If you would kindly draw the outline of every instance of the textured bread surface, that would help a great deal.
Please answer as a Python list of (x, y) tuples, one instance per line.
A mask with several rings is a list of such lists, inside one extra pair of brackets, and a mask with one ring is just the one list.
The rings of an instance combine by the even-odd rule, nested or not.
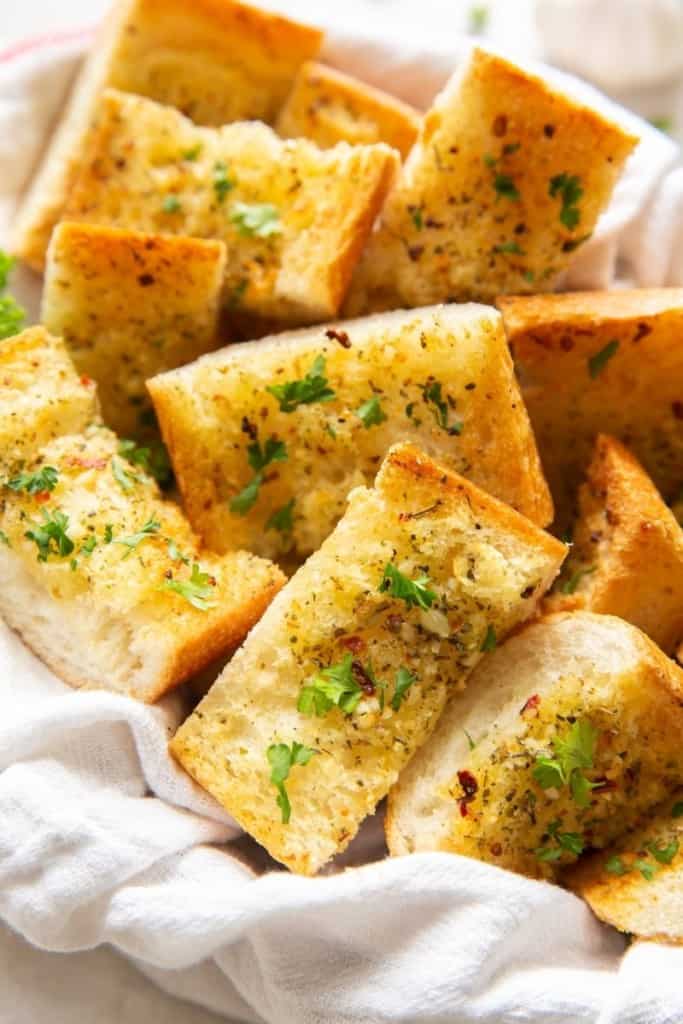
[[(412, 760), (390, 795), (386, 837), (392, 855), (423, 851), (447, 851), (480, 859), (534, 877), (556, 877), (558, 869), (576, 860), (576, 854), (564, 847), (547, 858), (538, 851), (554, 848), (553, 822), (560, 834), (576, 835), (587, 848), (608, 846), (683, 781), (683, 671), (636, 628), (614, 617), (578, 612), (547, 616), (525, 627), (483, 660), (469, 679), (466, 694), (451, 701), (432, 738)], [(542, 788), (534, 776), (539, 757), (554, 757), (553, 739), (565, 741), (573, 723), (587, 723), (597, 734), (592, 766), (584, 774), (594, 785), (585, 808), (575, 800), (569, 786)]]
[(405, 158), (416, 140), (419, 127), (419, 112), (392, 96), (344, 73), (317, 62), (308, 62), (300, 68), (291, 91), (276, 123), (277, 133), (286, 138), (306, 137), (322, 148), (330, 147), (341, 141), (357, 144), (385, 143), (394, 148)]
[[(448, 699), (452, 699), (479, 658), (487, 636), (501, 636), (531, 614), (559, 569), (566, 548), (523, 517), (408, 445), (397, 445), (388, 454), (373, 489), (357, 488), (350, 496), (348, 510), (333, 533), (287, 584), (192, 716), (179, 728), (170, 749), (183, 765), (276, 858), (298, 872), (311, 875), (350, 841), (360, 824), (392, 786), (400, 770), (432, 731)], [(349, 716), (334, 706), (322, 717), (311, 717), (296, 710), (301, 691), (316, 673), (352, 653), (356, 674), (374, 673), (375, 681)], [(287, 785), (292, 810), (289, 824), (282, 822), (266, 754), (270, 745), (302, 743), (318, 751), (307, 764), (292, 768)], [(412, 580), (427, 575), (436, 598), (430, 608), (420, 608), (378, 590), (388, 562)], [(395, 676), (400, 668), (408, 669), (416, 679), (395, 707)]]
[(99, 421), (99, 409), (94, 381), (78, 375), (62, 341), (48, 333), (43, 326), (28, 328), (18, 335), (0, 341), (0, 473), (4, 470), (9, 474), (19, 469), (40, 447), (61, 434), (79, 432), (91, 423)]
[[(255, 342), (230, 346), (190, 365), (150, 380), (149, 386), (190, 520), (213, 549), (241, 546), (277, 558), (289, 551), (306, 555), (317, 549), (343, 513), (348, 492), (357, 485), (371, 484), (382, 457), (393, 443), (411, 439), (428, 453), (543, 526), (552, 519), (552, 508), (498, 316), (490, 307), (453, 305), (410, 312), (397, 311), (354, 321), (278, 335)], [(325, 359), (325, 374), (334, 399), (300, 406), (285, 413), (267, 387), (304, 378), (319, 357)], [(231, 512), (230, 501), (254, 478), (247, 451), (257, 437), (259, 445), (274, 437), (286, 445), (287, 460), (269, 466), (257, 499), (245, 515)], [(286, 533), (266, 528), (271, 516), (292, 501), (292, 530)], [(374, 396), (385, 419), (366, 426), (356, 411)], [(443, 412), (425, 397), (439, 386)], [(454, 424), (460, 426), (460, 434), (448, 433)]]
[(102, 91), (107, 85), (179, 108), (197, 123), (217, 126), (240, 119), (272, 121), (284, 101), (300, 64), (317, 54), (323, 35), (316, 29), (232, 0), (123, 0), (118, 0), (105, 20), (74, 87), (60, 123), (20, 211), (14, 230), (14, 251), (35, 269), (42, 270), (51, 233), (58, 221), (78, 172)]
[(374, 233), (356, 272), (346, 307), (350, 316), (403, 305), (418, 306), (436, 302), (469, 300), (490, 301), (498, 294), (549, 291), (593, 229), (610, 196), (625, 161), (637, 140), (600, 114), (555, 90), (541, 79), (497, 55), (477, 48), (462, 69), (456, 72), (423, 119), (419, 137), (383, 209), (379, 230)]
[[(60, 437), (47, 443), (25, 467), (26, 473), (48, 466), (58, 471), (55, 489), (35, 495), (3, 486), (0, 495), (0, 525), (5, 539), (0, 544), (0, 568), (3, 580), (0, 609), (5, 620), (56, 673), (73, 686), (112, 689), (150, 702), (241, 642), (279, 588), (283, 578), (274, 565), (242, 551), (219, 557), (204, 554), (177, 505), (163, 500), (154, 481), (117, 454), (117, 438), (105, 427), (90, 427), (85, 434)], [(44, 527), (46, 515), (54, 519), (57, 512), (67, 516), (66, 534), (73, 548), (61, 555), (53, 544), (45, 560), (39, 561), (40, 547), (26, 534)], [(195, 562), (208, 577), (207, 609), (197, 608), (165, 585), (172, 581), (187, 583)], [(140, 535), (150, 522), (157, 525), (131, 547), (123, 541)]]
[(643, 468), (624, 446), (613, 438), (599, 435), (586, 480), (579, 490), (579, 516), (573, 528), (571, 552), (557, 590), (546, 599), (546, 609), (555, 611), (580, 609), (617, 616), (638, 626), (667, 653), (672, 653), (683, 638), (683, 531)]
[[(218, 239), (227, 243), (225, 298), (228, 308), (282, 321), (313, 322), (337, 315), (356, 262), (399, 164), (397, 154), (383, 144), (353, 147), (344, 143), (324, 152), (307, 140), (282, 141), (268, 126), (255, 122), (239, 122), (216, 129), (197, 126), (177, 111), (145, 99), (108, 89), (102, 98), (90, 148), (66, 208), (66, 218), (134, 230)], [(269, 212), (264, 234), (248, 233), (239, 219), (243, 206)]]
[(639, 460), (667, 501), (679, 494), (683, 485), (683, 342), (683, 288), (571, 293), (565, 295), (502, 298), (498, 301), (550, 488), (555, 502), (558, 528), (564, 528), (573, 516), (578, 487), (590, 461), (597, 433), (606, 433), (625, 443)]
[(610, 849), (587, 857), (567, 873), (563, 881), (586, 901), (598, 917), (621, 931), (642, 939), (679, 945), (683, 944), (683, 819), (681, 815), (683, 790), (671, 795), (650, 821), (625, 835)]
[(96, 380), (104, 421), (123, 437), (141, 437), (154, 433), (154, 422), (145, 380), (155, 374), (185, 364), (215, 346), (220, 299), (225, 267), (225, 248), (221, 242), (151, 235), (96, 226), (63, 222), (55, 229), (49, 249), (41, 317), (48, 330), (63, 338), (78, 371)]

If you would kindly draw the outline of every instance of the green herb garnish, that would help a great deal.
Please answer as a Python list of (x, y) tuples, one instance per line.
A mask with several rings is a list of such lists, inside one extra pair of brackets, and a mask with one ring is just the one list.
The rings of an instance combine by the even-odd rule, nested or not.
[(433, 381), (422, 386), (422, 391), (423, 399), (426, 404), (433, 407), (431, 410), (439, 427), (444, 430), (450, 435), (461, 435), (463, 427), (462, 422), (457, 421), (449, 425), (449, 401), (442, 394), (442, 384), (438, 381)]
[(119, 442), (118, 453), (132, 465), (138, 466), (155, 478), (158, 483), (163, 486), (170, 480), (172, 474), (170, 461), (166, 447), (161, 441), (152, 441), (145, 445), (139, 445), (135, 440), (124, 439)]
[(190, 565), (190, 559), (185, 556), (178, 548), (175, 542), (172, 538), (166, 538), (169, 557), (174, 561), (180, 562), (186, 565)]
[(268, 439), (263, 447), (256, 441), (249, 445), (247, 449), (248, 462), (251, 468), (255, 470), (255, 475), (252, 479), (230, 502), (230, 510), (236, 515), (245, 515), (253, 506), (258, 498), (263, 480), (263, 470), (272, 463), (286, 461), (288, 457), (285, 443), (273, 436)]
[(348, 715), (354, 712), (363, 694), (362, 688), (354, 677), (352, 665), (353, 659), (351, 654), (347, 654), (342, 661), (322, 670), (301, 690), (296, 709), (307, 716), (313, 714), (322, 718), (332, 707), (337, 707)]
[(140, 477), (124, 467), (121, 461), (117, 458), (113, 456), (111, 463), (112, 473), (116, 481), (124, 492), (128, 493), (132, 490), (136, 483), (140, 483)]
[(638, 859), (633, 862), (633, 867), (640, 872), (643, 878), (647, 881), (652, 881), (659, 868), (658, 864), (642, 859)]
[(589, 794), (596, 784), (589, 781), (583, 772), (594, 767), (594, 755), (598, 734), (588, 720), (578, 720), (572, 724), (565, 738), (556, 737), (551, 741), (556, 757), (539, 756), (533, 771), (533, 777), (543, 789), (558, 788), (568, 784), (574, 801), (582, 808), (589, 805)]
[(229, 505), (230, 511), (234, 514), (242, 516), (246, 515), (250, 510), (258, 499), (263, 478), (261, 474), (257, 474), (240, 492), (231, 499)]
[(537, 859), (542, 862), (554, 862), (560, 859), (565, 851), (578, 857), (584, 850), (584, 841), (581, 835), (571, 832), (560, 832), (561, 820), (557, 819), (549, 824), (547, 831), (550, 838), (554, 841), (556, 845), (539, 847), (535, 851)]
[(497, 254), (511, 254), (524, 255), (524, 252), (516, 241), (512, 241), (494, 246), (492, 251)]
[(672, 862), (674, 858), (679, 852), (679, 842), (675, 839), (663, 846), (657, 846), (655, 842), (649, 843), (646, 847), (647, 851), (651, 854), (658, 863), (668, 865)]
[(495, 650), (497, 643), (497, 638), (495, 628), (489, 623), (486, 634), (480, 646), (480, 652), (487, 653)]
[(585, 576), (593, 574), (597, 571), (597, 566), (592, 566), (587, 568), (576, 570), (567, 580), (563, 582), (560, 588), (562, 593), (570, 595), (575, 593), (581, 581)]
[(577, 204), (584, 194), (579, 177), (563, 173), (550, 179), (549, 188), (549, 195), (553, 198), (560, 196), (561, 200), (561, 207), (559, 217), (562, 224), (571, 231), (579, 224), (581, 214)]
[(324, 356), (318, 355), (314, 361), (311, 368), (303, 379), (290, 381), (280, 385), (267, 386), (266, 390), (276, 398), (282, 412), (291, 413), (301, 404), (308, 404), (330, 402), (336, 397), (336, 393), (329, 387), (329, 383), (325, 374), (326, 362)]
[(520, 194), (513, 180), (509, 175), (498, 172), (494, 174), (493, 184), (497, 195), (497, 199), (501, 198), (505, 198), (511, 201), (520, 201)]
[(612, 855), (604, 865), (605, 871), (616, 876), (622, 876), (630, 872), (631, 868), (625, 865), (621, 857)]
[(51, 513), (43, 510), (43, 522), (34, 525), (23, 535), (28, 539), (33, 540), (38, 548), (38, 560), (42, 562), (47, 561), (49, 555), (53, 552), (61, 557), (66, 557), (74, 552), (74, 544), (67, 532), (69, 524), (68, 516), (57, 510)]
[(423, 218), (422, 211), (419, 207), (415, 207), (411, 212), (411, 217), (413, 224), (418, 231), (421, 231), (423, 228)]
[(9, 337), (16, 335), (21, 329), (24, 323), (25, 317), (25, 311), (10, 294), (0, 297), (0, 340)]
[(467, 31), (472, 35), (483, 35), (488, 25), (490, 14), (488, 5), (483, 3), (472, 4), (468, 12)]
[(0, 529), (0, 542), (8, 547), (11, 547), (10, 541), (8, 535), (4, 531)]
[(21, 473), (7, 481), (6, 486), (15, 492), (24, 491), (32, 495), (51, 492), (56, 487), (58, 480), (58, 472), (54, 467), (48, 466), (44, 466), (38, 471), (31, 473)]
[(242, 202), (234, 202), (230, 214), (230, 220), (236, 226), (239, 233), (246, 236), (264, 238), (270, 237), (282, 233), (282, 228), (279, 212), (276, 207), (269, 203), (257, 204), (249, 204)]
[(182, 151), (181, 154), (182, 159), (187, 161), (194, 162), (199, 156), (203, 148), (201, 143), (197, 143), (196, 145), (188, 149)]
[(683, 817), (683, 801), (677, 801), (673, 806), (671, 813), (672, 817), (675, 818)]
[(283, 743), (271, 745), (267, 751), (267, 758), (271, 768), (270, 782), (276, 787), (278, 794), (276, 802), (281, 811), (283, 824), (288, 824), (291, 816), (291, 806), (285, 785), (292, 768), (296, 766), (305, 766), (318, 751), (295, 741), (289, 746)]
[(190, 580), (182, 580), (168, 579), (163, 582), (160, 589), (174, 592), (185, 598), (191, 605), (199, 610), (206, 611), (215, 606), (215, 602), (211, 603), (208, 599), (212, 594), (211, 577), (206, 573), (202, 572), (198, 564), (194, 562)]
[(378, 396), (374, 395), (359, 406), (356, 411), (356, 415), (360, 418), (365, 428), (368, 429), (374, 425), (378, 425), (387, 420), (387, 414), (382, 410)]
[(182, 209), (180, 201), (176, 195), (169, 195), (164, 198), (162, 206), (163, 212), (169, 214), (179, 213)]
[(398, 712), (402, 702), (411, 686), (416, 682), (417, 677), (410, 672), (407, 668), (401, 667), (396, 673), (394, 694), (392, 698), (391, 706), (394, 711)]
[(604, 369), (608, 362), (612, 359), (619, 349), (619, 340), (613, 339), (598, 352), (588, 359), (588, 368), (591, 379), (596, 379)]
[(213, 173), (213, 187), (218, 204), (223, 203), (227, 195), (235, 186), (235, 182), (229, 178), (227, 165), (221, 161), (215, 162)]
[(129, 536), (117, 540), (114, 542), (125, 546), (129, 549), (124, 556), (125, 560), (138, 546), (143, 541), (158, 533), (161, 527), (160, 523), (153, 519), (149, 519), (143, 526), (141, 530)]
[(277, 510), (270, 516), (265, 525), (266, 531), (271, 530), (276, 530), (283, 534), (290, 534), (293, 528), (293, 511), (296, 499), (292, 498), (289, 502)]
[(428, 587), (430, 580), (427, 575), (422, 575), (413, 581), (402, 573), (391, 563), (387, 563), (378, 590), (388, 594), (392, 597), (404, 600), (408, 608), (415, 606), (425, 610), (429, 609), (438, 595)]

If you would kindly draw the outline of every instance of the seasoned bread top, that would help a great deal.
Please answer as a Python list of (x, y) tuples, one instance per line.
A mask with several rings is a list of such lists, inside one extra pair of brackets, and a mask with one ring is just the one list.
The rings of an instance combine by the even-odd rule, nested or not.
[(0, 469), (9, 472), (18, 468), (49, 440), (64, 433), (79, 432), (92, 422), (100, 420), (94, 381), (77, 373), (61, 340), (51, 335), (42, 327), (32, 327), (15, 336), (0, 341)]
[(683, 781), (683, 672), (635, 627), (613, 617), (580, 612), (538, 619), (485, 658), (469, 680), (466, 694), (452, 701), (432, 738), (408, 765), (390, 797), (387, 831), (390, 852), (398, 855), (423, 850), (444, 850), (477, 858), (535, 877), (555, 877), (558, 867), (574, 862), (583, 848), (607, 846)]
[(403, 305), (418, 306), (440, 301), (491, 300), (498, 294), (550, 291), (578, 247), (589, 237), (637, 140), (616, 124), (508, 60), (476, 47), (468, 61), (451, 79), (423, 119), (420, 135), (384, 208), (380, 230), (373, 235), (355, 276), (347, 306), (350, 315)]
[(357, 144), (383, 142), (397, 150), (404, 159), (416, 140), (419, 127), (419, 112), (392, 96), (353, 77), (320, 63), (308, 62), (300, 68), (290, 94), (278, 117), (275, 130), (285, 138), (307, 137), (324, 149), (341, 141)]
[[(171, 742), (174, 755), (273, 855), (296, 871), (311, 874), (348, 843), (363, 819), (393, 784), (399, 771), (433, 729), (447, 699), (459, 688), (486, 648), (531, 614), (557, 571), (567, 549), (518, 514), (409, 445), (397, 445), (388, 454), (373, 489), (358, 488), (350, 495), (348, 511), (333, 533), (285, 586), (210, 692)], [(319, 714), (299, 710), (302, 690), (315, 684), (316, 676), (347, 658), (357, 705), (346, 712), (333, 703)], [(283, 822), (267, 754), (270, 746), (297, 742), (316, 751), (307, 764), (294, 767), (286, 784), (291, 805), (291, 821)], [(403, 590), (396, 572), (407, 581), (421, 581), (421, 604), (396, 595)]]
[(155, 423), (144, 381), (155, 374), (190, 361), (216, 345), (217, 324), (226, 258), (224, 243), (189, 238), (151, 235), (91, 225), (63, 222), (55, 229), (49, 249), (41, 316), (47, 329), (62, 337), (79, 372), (96, 379), (104, 421), (124, 437), (155, 436)]
[[(320, 545), (343, 513), (347, 495), (354, 486), (371, 483), (381, 459), (391, 445), (406, 438), (419, 443), (424, 450), (543, 526), (552, 519), (552, 509), (497, 313), (483, 306), (453, 305), (408, 312), (401, 311), (280, 335), (223, 349), (187, 366), (148, 382), (191, 522), (214, 549), (240, 544), (274, 558), (290, 551), (306, 556)], [(271, 461), (264, 468), (254, 464), (254, 452), (274, 445)], [(309, 380), (299, 386), (300, 403), (288, 401), (282, 387)], [(253, 481), (259, 472), (262, 480), (254, 490)]]
[(683, 531), (643, 468), (625, 447), (613, 438), (599, 434), (586, 480), (579, 490), (579, 516), (573, 530), (571, 553), (556, 591), (546, 600), (546, 607), (555, 611), (585, 608), (590, 611), (615, 615), (636, 625), (646, 633), (667, 653), (672, 653), (683, 638)]
[(683, 374), (683, 289), (672, 288), (606, 292), (569, 293), (564, 295), (500, 298), (497, 303), (503, 314), (506, 331), (556, 507), (557, 527), (565, 528), (573, 515), (578, 487), (591, 458), (595, 436), (602, 431), (624, 442), (639, 460), (667, 501), (678, 494), (683, 484), (683, 399), (680, 391)]
[(398, 157), (384, 145), (350, 147), (345, 143), (323, 152), (307, 140), (283, 141), (266, 125), (242, 121), (216, 129), (198, 127), (177, 111), (143, 98), (109, 90), (103, 96), (91, 146), (66, 207), (66, 218), (144, 231), (224, 240), (227, 247), (225, 294), (228, 310), (238, 308), (261, 316), (312, 322), (336, 315), (355, 264), (394, 174)]

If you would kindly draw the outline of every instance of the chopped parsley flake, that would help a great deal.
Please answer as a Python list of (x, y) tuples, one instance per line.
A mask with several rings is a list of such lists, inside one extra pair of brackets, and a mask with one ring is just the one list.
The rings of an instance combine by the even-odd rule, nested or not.
[(524, 255), (524, 252), (516, 241), (513, 241), (493, 246), (493, 252), (497, 254), (511, 254)]
[(391, 705), (394, 711), (399, 711), (401, 704), (410, 688), (416, 681), (417, 677), (410, 672), (407, 668), (401, 667), (396, 674), (394, 696), (393, 694)]
[(554, 737), (552, 743), (556, 757), (539, 756), (533, 771), (533, 777), (543, 789), (558, 788), (568, 784), (574, 801), (581, 807), (588, 807), (590, 791), (597, 785), (585, 778), (584, 771), (594, 767), (594, 755), (598, 734), (589, 721), (582, 719), (573, 723), (565, 738)]
[(97, 545), (97, 540), (94, 534), (92, 534), (85, 540), (81, 546), (80, 551), (83, 555), (90, 556)]
[(520, 194), (513, 180), (509, 175), (498, 172), (495, 172), (493, 180), (493, 185), (497, 194), (497, 198), (505, 198), (511, 201), (520, 201)]
[(683, 816), (683, 801), (679, 801), (674, 804), (672, 809), (671, 814), (673, 818), (678, 818)]
[[(0, 300), (0, 339), (15, 335), (21, 330), (25, 319), (25, 311), (17, 303), (11, 295), (1, 295)], [(14, 259), (6, 253), (0, 249), (0, 292), (4, 291), (8, 284), (9, 276), (14, 266)]]
[(266, 531), (271, 530), (276, 530), (283, 534), (290, 534), (293, 528), (293, 511), (296, 499), (292, 499), (272, 514), (267, 521), (265, 527)]
[(118, 453), (132, 465), (138, 466), (155, 478), (158, 483), (163, 486), (169, 482), (172, 474), (170, 461), (166, 447), (161, 441), (153, 441), (144, 446), (138, 445), (136, 441), (128, 439), (122, 439), (118, 447)]
[(112, 473), (116, 481), (125, 493), (129, 493), (133, 488), (135, 484), (140, 482), (140, 477), (124, 467), (121, 461), (117, 458), (113, 456), (111, 463)]
[(463, 731), (468, 743), (468, 749), (471, 751), (476, 748), (476, 744), (467, 729), (463, 729)]
[(411, 217), (414, 227), (420, 232), (423, 228), (423, 219), (422, 210), (418, 207), (414, 207), (411, 212)]
[(438, 595), (428, 587), (430, 580), (427, 575), (422, 575), (415, 580), (411, 580), (397, 569), (392, 563), (387, 563), (378, 590), (387, 593), (392, 597), (404, 600), (408, 608), (415, 606), (425, 610), (429, 609)]
[(356, 415), (360, 418), (365, 428), (368, 429), (373, 426), (378, 425), (387, 420), (387, 414), (381, 409), (380, 401), (377, 395), (373, 396), (360, 405), (356, 411)]
[(643, 878), (647, 881), (652, 881), (654, 878), (656, 873), (659, 869), (658, 865), (643, 859), (638, 859), (633, 862), (633, 867), (640, 872)]
[(235, 186), (235, 181), (229, 178), (227, 165), (224, 162), (220, 161), (215, 163), (213, 173), (213, 187), (216, 198), (219, 204), (223, 203), (227, 195)]
[(270, 237), (282, 233), (279, 210), (270, 203), (256, 204), (249, 204), (242, 202), (234, 202), (230, 214), (230, 220), (236, 227), (239, 233), (246, 236), (264, 238)]
[(182, 151), (181, 154), (183, 160), (193, 162), (197, 160), (202, 150), (202, 144), (198, 142), (195, 146)]
[(176, 195), (169, 195), (164, 198), (162, 206), (163, 212), (168, 214), (172, 214), (180, 212), (182, 208), (180, 201)]
[(613, 338), (607, 345), (588, 359), (588, 368), (591, 379), (596, 379), (602, 372), (608, 363), (615, 355), (619, 348), (619, 341)]
[(180, 562), (186, 565), (190, 565), (190, 560), (179, 550), (175, 542), (172, 538), (167, 538), (167, 545), (169, 557), (174, 561)]
[(622, 876), (630, 872), (630, 868), (624, 864), (623, 860), (618, 856), (611, 856), (604, 866), (607, 872), (616, 876)]
[(211, 577), (206, 573), (202, 572), (198, 564), (194, 562), (190, 579), (184, 580), (169, 579), (165, 580), (160, 589), (174, 592), (186, 599), (192, 606), (199, 610), (206, 611), (216, 605), (207, 599), (212, 595)]
[(33, 473), (21, 473), (7, 481), (6, 486), (12, 490), (17, 492), (22, 491), (32, 495), (47, 493), (53, 491), (58, 481), (58, 472), (54, 467), (48, 466), (44, 466), (40, 470)]
[(110, 544), (113, 539), (113, 528), (112, 524), (106, 524), (104, 534), (104, 544)]
[(647, 850), (658, 863), (667, 865), (671, 864), (674, 858), (679, 853), (679, 842), (675, 838), (665, 846), (659, 846), (653, 842), (648, 844), (646, 847)]
[(495, 650), (497, 643), (497, 638), (495, 628), (490, 624), (489, 624), (484, 638), (479, 649), (483, 654)]
[(576, 570), (567, 580), (563, 582), (560, 588), (561, 592), (569, 595), (574, 594), (583, 578), (596, 572), (598, 567), (592, 566), (587, 568)]
[(114, 542), (125, 546), (129, 549), (124, 556), (124, 560), (137, 548), (140, 543), (159, 532), (161, 525), (158, 521), (150, 518), (143, 526), (141, 530), (129, 536), (117, 540)]
[(577, 856), (583, 852), (584, 844), (582, 836), (576, 833), (559, 831), (561, 827), (561, 820), (557, 819), (549, 824), (547, 831), (549, 837), (554, 841), (555, 845), (537, 848), (535, 852), (537, 859), (542, 862), (554, 862), (560, 859), (565, 851)]
[(570, 230), (574, 230), (579, 223), (581, 215), (578, 204), (584, 193), (579, 176), (570, 176), (565, 172), (550, 179), (549, 188), (549, 195), (553, 198), (560, 196), (561, 204), (559, 218), (562, 224)]
[(0, 530), (0, 543), (1, 543), (9, 547), (11, 546), (9, 538), (6, 533), (2, 530)]
[(236, 495), (230, 501), (229, 508), (232, 513), (237, 515), (244, 516), (249, 512), (258, 499), (263, 478), (261, 474), (256, 474), (248, 484)]
[(352, 714), (356, 709), (363, 694), (362, 688), (354, 677), (352, 664), (354, 659), (351, 654), (347, 654), (340, 663), (329, 666), (321, 671), (301, 690), (296, 709), (303, 714), (323, 717), (332, 707), (337, 707), (347, 715)]
[(2, 250), (0, 248), (0, 290), (6, 288), (8, 284), (10, 274), (14, 267), (15, 263), (14, 258)]
[(271, 745), (267, 750), (267, 759), (271, 768), (270, 782), (276, 787), (278, 794), (276, 802), (281, 811), (281, 819), (283, 824), (288, 824), (291, 816), (291, 806), (285, 785), (292, 768), (296, 766), (305, 766), (317, 752), (317, 751), (295, 741), (289, 746), (283, 743)]
[(33, 524), (32, 528), (25, 533), (26, 538), (35, 542), (38, 548), (38, 560), (42, 562), (47, 561), (49, 555), (53, 552), (61, 557), (68, 557), (74, 550), (74, 544), (67, 532), (69, 524), (68, 516), (57, 510), (51, 513), (43, 510), (43, 523)]
[(263, 470), (272, 463), (286, 461), (288, 457), (285, 443), (273, 436), (268, 439), (263, 447), (256, 441), (249, 445), (247, 449), (248, 464), (256, 471), (255, 475), (243, 489), (243, 490), (230, 500), (230, 510), (236, 515), (246, 515), (253, 506), (258, 498), (263, 480)]
[(328, 386), (329, 382), (325, 375), (326, 362), (324, 356), (318, 355), (314, 361), (311, 368), (303, 379), (299, 380), (289, 381), (283, 384), (269, 386), (265, 389), (276, 398), (282, 412), (291, 413), (301, 404), (311, 404), (321, 402), (330, 402), (336, 397), (336, 393)]
[(431, 381), (422, 387), (423, 400), (429, 406), (433, 406), (431, 410), (438, 426), (452, 436), (462, 434), (463, 424), (459, 420), (449, 425), (449, 400), (442, 395), (442, 384), (438, 381)]

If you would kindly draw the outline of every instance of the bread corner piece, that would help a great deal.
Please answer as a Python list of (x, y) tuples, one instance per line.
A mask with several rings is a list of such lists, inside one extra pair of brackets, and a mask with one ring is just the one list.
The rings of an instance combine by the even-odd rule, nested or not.
[(153, 437), (155, 424), (145, 380), (157, 373), (184, 364), (215, 347), (226, 256), (223, 243), (192, 238), (153, 235), (98, 226), (63, 222), (56, 227), (49, 247), (41, 317), (48, 330), (63, 338), (78, 371), (96, 381), (104, 421), (123, 437)]
[(0, 340), (0, 473), (10, 474), (21, 469), (24, 463), (43, 445), (64, 433), (76, 433), (101, 420), (95, 384), (92, 379), (77, 374), (61, 339), (54, 337), (41, 325), (27, 329), (15, 336)]
[(579, 516), (573, 528), (571, 553), (555, 591), (545, 600), (546, 609), (555, 611), (579, 609), (615, 615), (638, 626), (667, 653), (672, 653), (683, 638), (683, 531), (647, 474), (627, 449), (613, 438), (602, 435), (597, 439), (586, 481), (579, 490)]
[(190, 5), (183, 0), (118, 0), (103, 24), (74, 87), (64, 113), (18, 215), (14, 229), (13, 250), (27, 264), (42, 271), (52, 229), (59, 220), (71, 188), (77, 176), (102, 91), (109, 86), (141, 95), (180, 109), (199, 124), (220, 125), (240, 119), (272, 121), (286, 98), (300, 64), (316, 55), (323, 37), (319, 30), (235, 0), (197, 0)]
[(636, 938), (676, 945), (683, 945), (683, 790), (672, 795), (645, 824), (629, 832), (610, 848), (593, 854), (568, 871), (563, 879), (564, 884), (584, 898), (599, 919)]
[(265, 123), (239, 122), (216, 129), (198, 127), (176, 110), (143, 98), (108, 89), (102, 98), (92, 142), (67, 205), (64, 218), (153, 233), (176, 234), (223, 240), (228, 248), (224, 292), (227, 309), (288, 323), (317, 322), (337, 315), (352, 273), (399, 163), (397, 153), (382, 144), (352, 147), (344, 143), (324, 152), (307, 140), (282, 140)]
[[(358, 488), (351, 494), (347, 512), (330, 537), (291, 579), (204, 700), (177, 733), (170, 746), (178, 761), (276, 858), (298, 873), (313, 874), (344, 848), (433, 729), (447, 701), (452, 699), (483, 652), (534, 611), (566, 554), (564, 546), (509, 508), (436, 463), (411, 445), (398, 445), (390, 450), (373, 489)], [(286, 780), (281, 772), (290, 763)]]
[[(278, 560), (288, 553), (305, 556), (318, 548), (344, 512), (348, 492), (360, 484), (370, 485), (387, 450), (400, 440), (409, 440), (543, 527), (554, 515), (528, 420), (517, 386), (499, 315), (488, 306), (454, 305), (390, 313), (283, 334), (240, 345), (232, 345), (177, 370), (151, 379), (148, 383), (190, 521), (214, 551), (237, 545)], [(318, 389), (308, 395), (314, 400), (293, 406), (282, 399), (285, 385), (312, 378)], [(254, 456), (277, 444), (281, 450), (263, 470), (254, 465)], [(254, 489), (257, 472), (261, 474), (261, 483)]]
[(464, 696), (452, 700), (434, 735), (407, 767), (390, 796), (386, 838), (393, 856), (422, 851), (444, 851), (472, 857), (533, 877), (557, 878), (559, 870), (573, 863), (584, 849), (607, 847), (683, 781), (683, 671), (635, 627), (614, 617), (578, 612), (547, 616), (525, 627), (486, 657), (471, 676)]
[(555, 506), (557, 527), (564, 530), (573, 518), (578, 489), (592, 456), (596, 434), (606, 433), (625, 443), (647, 471), (667, 502), (678, 495), (683, 487), (683, 407), (680, 382), (683, 377), (683, 289), (670, 288), (560, 294), (547, 296), (501, 298), (496, 302), (503, 314), (505, 327)]
[(593, 109), (577, 102), (534, 74), (491, 52), (475, 47), (469, 60), (455, 73), (424, 118), (417, 143), (383, 209), (380, 229), (373, 235), (355, 275), (346, 307), (349, 316), (402, 305), (417, 306), (443, 301), (492, 301), (497, 294), (550, 291), (576, 251), (590, 236), (637, 139)]
[(276, 129), (283, 138), (308, 138), (324, 149), (342, 141), (357, 144), (385, 143), (396, 149), (405, 160), (417, 137), (419, 126), (419, 112), (396, 98), (353, 77), (323, 64), (308, 61), (299, 70), (291, 92), (276, 121)]

